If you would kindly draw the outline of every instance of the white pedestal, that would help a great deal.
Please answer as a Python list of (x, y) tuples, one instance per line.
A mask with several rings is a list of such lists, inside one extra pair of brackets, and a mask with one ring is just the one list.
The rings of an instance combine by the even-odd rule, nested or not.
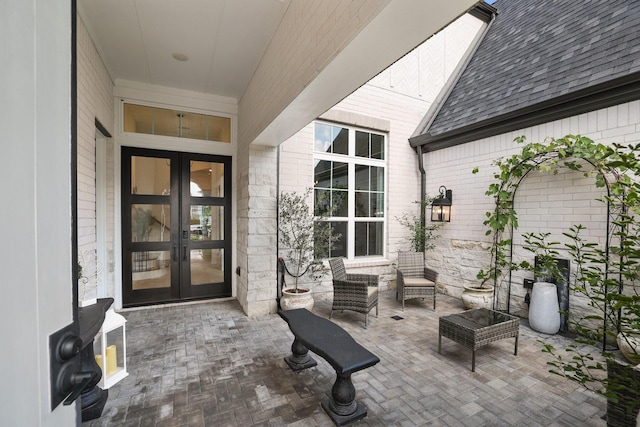
[(560, 325), (560, 320), (559, 305), (556, 285), (552, 283), (542, 282), (536, 282), (533, 286), (532, 295), (529, 310), (529, 323), (531, 328), (539, 332), (547, 334), (555, 334), (559, 331)]

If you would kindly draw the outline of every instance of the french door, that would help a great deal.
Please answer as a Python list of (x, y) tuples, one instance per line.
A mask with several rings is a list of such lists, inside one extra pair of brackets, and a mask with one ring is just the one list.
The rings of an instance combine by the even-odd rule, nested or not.
[(132, 306), (204, 298), (231, 297), (231, 157), (122, 147), (122, 178), (123, 306)]

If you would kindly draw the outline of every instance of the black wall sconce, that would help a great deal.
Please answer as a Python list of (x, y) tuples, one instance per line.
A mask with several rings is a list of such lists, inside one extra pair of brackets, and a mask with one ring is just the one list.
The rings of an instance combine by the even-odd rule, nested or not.
[(450, 222), (451, 217), (452, 195), (452, 190), (447, 190), (445, 186), (441, 186), (439, 189), (439, 196), (435, 198), (432, 202), (431, 209), (431, 222)]

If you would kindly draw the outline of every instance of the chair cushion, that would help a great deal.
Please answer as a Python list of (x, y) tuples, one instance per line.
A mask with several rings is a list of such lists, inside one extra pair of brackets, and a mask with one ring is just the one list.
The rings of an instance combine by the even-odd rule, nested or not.
[(407, 277), (409, 278), (404, 278), (404, 285), (407, 286), (413, 286), (417, 287), (422, 286), (435, 286), (434, 282), (424, 278), (417, 278)]
[(378, 290), (378, 288), (374, 286), (368, 286), (368, 297), (370, 297), (376, 294)]

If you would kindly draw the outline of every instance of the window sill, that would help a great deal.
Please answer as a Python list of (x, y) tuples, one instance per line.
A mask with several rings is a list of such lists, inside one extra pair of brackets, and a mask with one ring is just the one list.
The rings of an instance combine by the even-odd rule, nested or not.
[(345, 268), (357, 268), (368, 267), (387, 266), (391, 264), (391, 261), (386, 258), (380, 257), (361, 259), (348, 260), (346, 259), (344, 260)]

